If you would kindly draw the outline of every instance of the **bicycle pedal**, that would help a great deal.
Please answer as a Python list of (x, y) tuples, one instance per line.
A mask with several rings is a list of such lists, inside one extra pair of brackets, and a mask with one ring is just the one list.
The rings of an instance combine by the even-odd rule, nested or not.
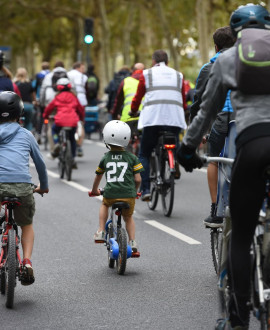
[(103, 240), (95, 240), (94, 242), (97, 244), (104, 244), (106, 242)]
[(138, 252), (132, 252), (131, 258), (139, 258), (140, 256), (140, 252), (136, 251)]

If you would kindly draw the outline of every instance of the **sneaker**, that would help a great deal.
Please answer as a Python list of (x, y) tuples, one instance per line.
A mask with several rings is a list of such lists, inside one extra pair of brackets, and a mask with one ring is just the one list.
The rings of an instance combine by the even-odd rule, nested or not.
[(138, 248), (137, 249), (137, 244), (135, 240), (130, 240), (129, 245), (131, 246), (132, 250), (132, 252), (137, 252)]
[(103, 231), (97, 231), (94, 235), (94, 239), (95, 243), (104, 243), (105, 241), (105, 232)]
[(204, 221), (205, 222), (203, 222), (206, 227), (213, 228), (218, 228), (223, 226), (223, 217), (215, 216), (212, 217), (211, 215), (207, 217)]
[(83, 157), (83, 151), (82, 147), (77, 147), (77, 156), (79, 157)]
[(151, 195), (149, 190), (146, 190), (142, 192), (141, 199), (142, 201), (149, 202), (151, 199)]
[(77, 164), (75, 160), (73, 160), (72, 169), (78, 169), (78, 168)]
[(26, 258), (23, 260), (22, 266), (23, 265), (22, 269), (21, 278), (21, 284), (24, 285), (24, 286), (33, 284), (35, 280), (34, 275), (33, 269), (32, 266), (32, 261)]
[(60, 148), (60, 144), (58, 143), (56, 143), (52, 152), (51, 151), (51, 155), (54, 159), (55, 158), (59, 156)]

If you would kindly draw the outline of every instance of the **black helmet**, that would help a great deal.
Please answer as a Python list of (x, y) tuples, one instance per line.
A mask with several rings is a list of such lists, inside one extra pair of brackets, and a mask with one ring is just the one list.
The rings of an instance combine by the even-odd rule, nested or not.
[(22, 114), (24, 109), (23, 101), (21, 99), (16, 93), (9, 91), (2, 91), (4, 92), (0, 92), (0, 121), (6, 121), (19, 118)]
[(5, 59), (5, 55), (3, 51), (1, 49), (0, 52), (0, 69), (3, 67)]
[(246, 28), (251, 28), (270, 29), (270, 15), (268, 11), (263, 7), (260, 5), (248, 4), (243, 6), (239, 6), (232, 14), (230, 20), (230, 24), (233, 34), (236, 36), (239, 31)]

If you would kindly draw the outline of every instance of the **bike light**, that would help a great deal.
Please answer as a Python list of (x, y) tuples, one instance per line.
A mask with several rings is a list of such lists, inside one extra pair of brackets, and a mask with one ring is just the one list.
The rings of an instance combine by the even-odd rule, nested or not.
[(176, 145), (174, 144), (166, 144), (164, 145), (165, 149), (175, 149)]
[(44, 124), (48, 124), (49, 122), (49, 120), (48, 119), (44, 119)]

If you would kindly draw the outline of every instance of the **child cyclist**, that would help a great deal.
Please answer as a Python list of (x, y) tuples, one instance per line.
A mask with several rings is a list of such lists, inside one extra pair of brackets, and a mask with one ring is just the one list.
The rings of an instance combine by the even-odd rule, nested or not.
[(31, 176), (29, 170), (29, 155), (32, 158), (38, 173), (40, 184), (34, 191), (41, 194), (48, 193), (48, 179), (45, 165), (37, 143), (32, 133), (26, 129), (21, 127), (18, 122), (22, 114), (24, 109), (22, 100), (16, 93), (7, 91), (0, 93), (0, 187), (0, 203), (3, 197), (10, 196), (15, 196), (21, 199), (22, 205), (14, 208), (14, 218), (16, 222), (21, 228), (22, 232), (21, 239), (23, 254), (23, 265), (26, 270), (24, 278), (20, 281), (24, 285), (31, 285), (34, 281), (34, 274), (32, 266), (31, 258), (34, 241), (33, 218), (35, 211), (35, 201), (33, 195), (33, 185), (31, 182)]
[(114, 203), (118, 201), (125, 201), (130, 205), (129, 209), (123, 209), (122, 213), (125, 222), (130, 244), (133, 252), (137, 252), (137, 245), (135, 239), (135, 223), (132, 215), (134, 210), (135, 203), (135, 199), (137, 196), (137, 191), (140, 187), (141, 179), (140, 173), (143, 169), (142, 165), (135, 155), (125, 150), (129, 142), (131, 134), (130, 127), (124, 122), (117, 120), (112, 120), (105, 125), (103, 132), (104, 143), (110, 151), (105, 154), (101, 160), (96, 170), (96, 177), (95, 177), (91, 193), (93, 195), (100, 195), (99, 187), (103, 174), (105, 173), (107, 183), (104, 189), (103, 200), (99, 214), (99, 228), (94, 237), (95, 242), (100, 242), (105, 241), (105, 226), (108, 215), (108, 209)]
[(84, 113), (84, 108), (79, 102), (77, 98), (71, 90), (71, 84), (68, 78), (60, 78), (56, 83), (58, 93), (55, 97), (47, 106), (44, 111), (43, 118), (48, 119), (50, 114), (56, 109), (56, 113), (54, 117), (54, 123), (52, 127), (52, 134), (55, 145), (53, 152), (51, 154), (53, 158), (57, 157), (60, 150), (60, 146), (58, 142), (58, 135), (62, 127), (72, 127), (70, 138), (72, 150), (73, 159), (73, 168), (78, 168), (75, 162), (76, 150), (76, 143), (75, 136), (77, 125), (80, 120), (84, 122), (85, 111)]

